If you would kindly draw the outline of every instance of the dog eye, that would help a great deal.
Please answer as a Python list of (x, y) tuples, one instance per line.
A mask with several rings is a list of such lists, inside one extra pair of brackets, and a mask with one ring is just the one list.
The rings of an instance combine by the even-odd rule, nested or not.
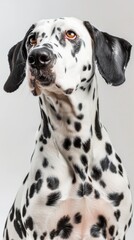
[(69, 39), (70, 40), (75, 40), (77, 38), (77, 34), (73, 31), (71, 30), (69, 30), (65, 32), (65, 38)]
[(35, 34), (33, 35), (31, 35), (28, 40), (28, 42), (31, 46), (35, 46), (37, 44), (37, 40)]

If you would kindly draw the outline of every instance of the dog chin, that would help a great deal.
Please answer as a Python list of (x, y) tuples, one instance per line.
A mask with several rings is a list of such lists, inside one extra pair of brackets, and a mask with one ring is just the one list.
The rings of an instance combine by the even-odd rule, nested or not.
[(31, 76), (30, 80), (29, 81), (29, 86), (33, 95), (35, 96), (39, 96), (43, 91), (52, 85), (53, 82), (54, 84), (54, 79), (50, 78), (51, 77), (41, 76)]

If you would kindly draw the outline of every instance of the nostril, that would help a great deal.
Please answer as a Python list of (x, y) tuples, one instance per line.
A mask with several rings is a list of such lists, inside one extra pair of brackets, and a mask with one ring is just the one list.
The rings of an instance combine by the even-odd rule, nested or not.
[(35, 64), (35, 60), (34, 56), (30, 55), (28, 58), (28, 60), (31, 65), (34, 64)]
[(39, 62), (43, 64), (48, 64), (50, 61), (50, 59), (48, 55), (47, 54), (43, 54), (39, 56)]

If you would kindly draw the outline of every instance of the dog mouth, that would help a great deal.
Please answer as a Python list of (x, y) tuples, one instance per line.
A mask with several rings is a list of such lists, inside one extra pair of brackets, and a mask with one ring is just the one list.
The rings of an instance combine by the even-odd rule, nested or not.
[(55, 75), (52, 71), (51, 69), (44, 70), (42, 69), (43, 70), (34, 69), (30, 69), (30, 81), (29, 86), (30, 84), (31, 91), (35, 97), (36, 96), (37, 96), (41, 94), (42, 90), (43, 89), (44, 89), (51, 85), (55, 82)]

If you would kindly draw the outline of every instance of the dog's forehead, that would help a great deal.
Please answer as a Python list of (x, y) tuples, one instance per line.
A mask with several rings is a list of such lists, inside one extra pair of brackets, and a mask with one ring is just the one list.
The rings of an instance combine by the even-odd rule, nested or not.
[(50, 31), (54, 29), (55, 28), (60, 29), (64, 31), (65, 30), (70, 30), (70, 29), (75, 31), (79, 33), (84, 35), (85, 34), (87, 33), (87, 30), (84, 25), (82, 20), (76, 18), (70, 17), (64, 17), (66, 18), (49, 19), (43, 19), (39, 21), (35, 24), (35, 27), (33, 31), (42, 33), (43, 32)]

